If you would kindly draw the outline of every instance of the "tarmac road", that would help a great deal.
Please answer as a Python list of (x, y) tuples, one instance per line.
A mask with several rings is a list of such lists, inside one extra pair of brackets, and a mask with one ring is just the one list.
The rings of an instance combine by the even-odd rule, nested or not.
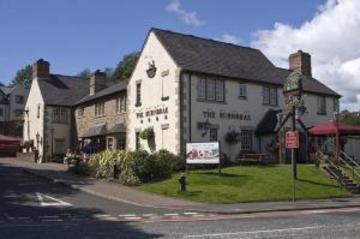
[(360, 238), (360, 208), (302, 211), (278, 212), (235, 215), (226, 215), (204, 214), (187, 211), (143, 207), (104, 199), (57, 184), (29, 174), (24, 173), (21, 169), (0, 165), (0, 238), (88, 238), (226, 238)]

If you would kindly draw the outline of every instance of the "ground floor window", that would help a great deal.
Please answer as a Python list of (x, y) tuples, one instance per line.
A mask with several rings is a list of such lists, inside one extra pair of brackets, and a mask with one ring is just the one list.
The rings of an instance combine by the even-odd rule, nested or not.
[(210, 137), (209, 139), (211, 143), (212, 142), (219, 140), (218, 139), (218, 129), (216, 128), (210, 128), (210, 134), (209, 132)]
[(117, 149), (124, 150), (125, 150), (126, 146), (126, 135), (125, 133), (121, 135), (116, 138), (117, 144)]
[(241, 150), (252, 150), (253, 148), (253, 131), (251, 130), (246, 129), (242, 129), (240, 134)]
[(140, 148), (140, 132), (136, 132), (135, 134), (135, 138), (136, 142), (135, 141), (136, 145), (136, 150), (139, 150)]
[(61, 138), (63, 139), (55, 138), (54, 143), (55, 143), (55, 147), (54, 151), (56, 151), (53, 153), (58, 154), (65, 154), (66, 151), (65, 146), (65, 139)]
[(113, 149), (114, 146), (113, 137), (108, 137), (107, 140), (107, 149)]

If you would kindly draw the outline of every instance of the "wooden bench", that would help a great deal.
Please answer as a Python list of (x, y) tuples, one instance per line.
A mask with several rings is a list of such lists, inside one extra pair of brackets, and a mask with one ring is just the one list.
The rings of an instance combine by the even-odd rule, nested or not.
[(246, 153), (242, 154), (240, 158), (240, 162), (262, 162), (267, 158), (268, 154), (260, 153)]

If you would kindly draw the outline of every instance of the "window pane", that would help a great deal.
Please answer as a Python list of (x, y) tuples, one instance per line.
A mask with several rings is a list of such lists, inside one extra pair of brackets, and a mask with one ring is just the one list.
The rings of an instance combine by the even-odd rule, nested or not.
[(239, 97), (246, 98), (247, 96), (247, 85), (245, 84), (240, 84), (239, 87)]
[(252, 131), (250, 130), (241, 130), (240, 136), (241, 148), (243, 150), (252, 150)]
[(222, 80), (216, 80), (216, 87), (215, 91), (216, 95), (216, 101), (218, 101), (223, 102), (224, 100), (224, 81)]
[(270, 104), (273, 105), (277, 105), (277, 89), (275, 88), (270, 88)]
[(197, 97), (198, 99), (205, 100), (206, 96), (206, 80), (201, 78), (198, 79), (197, 90)]
[(267, 87), (263, 87), (263, 104), (270, 104), (270, 97), (269, 88)]
[(215, 94), (216, 90), (216, 81), (213, 79), (207, 79), (207, 100), (213, 101), (217, 98), (215, 98), (216, 92)]

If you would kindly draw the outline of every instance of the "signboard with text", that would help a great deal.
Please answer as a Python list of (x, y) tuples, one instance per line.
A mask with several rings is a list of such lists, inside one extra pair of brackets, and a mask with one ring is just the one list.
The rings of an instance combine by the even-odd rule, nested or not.
[(289, 149), (295, 149), (299, 148), (299, 133), (296, 131), (287, 131), (286, 134), (286, 148)]
[(186, 163), (189, 164), (218, 164), (220, 163), (219, 142), (210, 142), (206, 143), (187, 143), (186, 146)]

